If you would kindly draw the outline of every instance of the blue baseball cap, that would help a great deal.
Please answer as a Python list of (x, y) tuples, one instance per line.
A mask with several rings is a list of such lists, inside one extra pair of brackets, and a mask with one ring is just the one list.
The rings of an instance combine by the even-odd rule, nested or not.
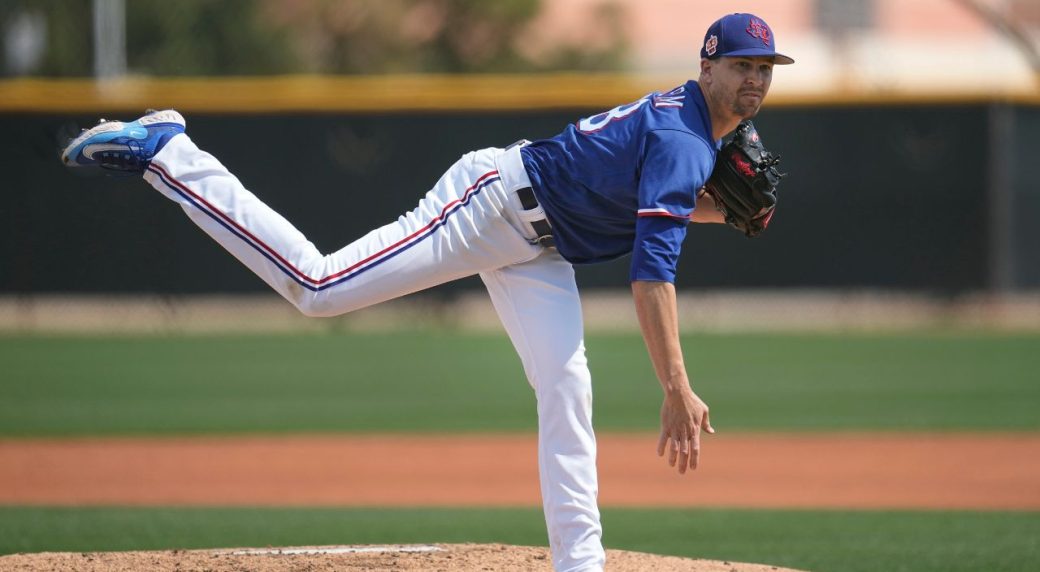
[(794, 59), (776, 52), (773, 32), (766, 22), (753, 14), (743, 13), (735, 13), (724, 16), (712, 24), (706, 32), (701, 51), (701, 58), (714, 59), (725, 56), (760, 56), (773, 57), (776, 65), (794, 64)]

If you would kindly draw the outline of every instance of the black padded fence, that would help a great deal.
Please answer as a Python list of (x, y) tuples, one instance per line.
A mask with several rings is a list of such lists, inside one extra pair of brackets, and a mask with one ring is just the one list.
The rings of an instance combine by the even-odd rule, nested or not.
[[(767, 234), (752, 241), (725, 227), (692, 224), (686, 241), (678, 279), (679, 288), (815, 288), (912, 290), (944, 294), (992, 290), (1023, 290), (1040, 288), (1040, 249), (1033, 230), (1040, 217), (1040, 189), (1033, 169), (1040, 152), (1040, 108), (1028, 105), (962, 103), (766, 108), (755, 121), (767, 145), (782, 155), (782, 169), (790, 174), (781, 184), (779, 209)], [(46, 293), (225, 293), (263, 291), (267, 287), (196, 228), (179, 209), (136, 177), (109, 178), (72, 173), (57, 160), (62, 137), (96, 119), (86, 115), (0, 113), (0, 154), (4, 167), (0, 213), (0, 294)], [(252, 190), (302, 230), (320, 249), (330, 252), (408, 210), (454, 160), (469, 150), (550, 136), (576, 118), (602, 110), (578, 109), (562, 111), (445, 113), (188, 115), (188, 132), (200, 146), (216, 155)], [(585, 287), (627, 287), (627, 259), (578, 270)], [(439, 289), (446, 294), (479, 284), (472, 279)]]

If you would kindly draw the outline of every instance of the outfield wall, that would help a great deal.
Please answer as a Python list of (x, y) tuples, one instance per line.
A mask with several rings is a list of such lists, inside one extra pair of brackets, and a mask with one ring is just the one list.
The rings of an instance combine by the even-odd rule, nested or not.
[[(182, 212), (138, 180), (78, 176), (62, 167), (57, 158), (61, 140), (99, 115), (129, 118), (141, 108), (175, 106), (185, 111), (193, 140), (222, 159), (248, 187), (295, 223), (322, 250), (331, 251), (409, 209), (455, 158), (472, 149), (551, 135), (576, 118), (634, 98), (649, 88), (649, 82), (597, 76), (588, 91), (589, 78), (420, 78), (329, 80), (298, 78), (259, 82), (223, 80), (143, 81), (125, 88), (70, 81), (0, 81), (0, 151), (6, 167), (0, 221), (0, 294), (143, 294), (258, 293), (267, 288), (189, 223)], [(768, 234), (752, 242), (721, 226), (692, 225), (680, 264), (679, 287), (692, 290), (757, 289), (816, 289), (901, 291), (946, 296), (982, 292), (1013, 292), (1040, 289), (1040, 249), (1032, 227), (1040, 217), (1040, 188), (1029, 161), (1040, 154), (1040, 97), (802, 98), (786, 96), (773, 101), (755, 121), (768, 146), (784, 156), (780, 207)], [(578, 271), (582, 286), (594, 288), (627, 287), (627, 259)], [(447, 297), (480, 284), (474, 279), (437, 290)]]

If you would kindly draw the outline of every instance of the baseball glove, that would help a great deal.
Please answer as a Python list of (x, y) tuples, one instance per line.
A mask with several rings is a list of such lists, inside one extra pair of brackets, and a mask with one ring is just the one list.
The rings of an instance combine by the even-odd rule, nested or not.
[(749, 238), (756, 237), (766, 229), (773, 215), (777, 201), (776, 188), (784, 174), (779, 172), (776, 167), (779, 162), (779, 156), (774, 156), (765, 149), (755, 128), (750, 121), (743, 121), (737, 128), (732, 139), (719, 150), (713, 171), (704, 188), (713, 198), (716, 206), (724, 215), (726, 223), (741, 231)]

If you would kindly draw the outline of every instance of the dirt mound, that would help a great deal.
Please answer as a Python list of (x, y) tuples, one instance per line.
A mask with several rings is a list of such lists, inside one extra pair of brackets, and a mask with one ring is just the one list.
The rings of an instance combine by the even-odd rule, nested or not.
[[(0, 570), (11, 571), (127, 572), (145, 570), (164, 572), (188, 572), (192, 571), (233, 572), (248, 570), (256, 572), (323, 571), (388, 571), (411, 570), (440, 571), (480, 571), (551, 572), (551, 561), (546, 548), (485, 544), (432, 545), (338, 546), (282, 548), (201, 550), (175, 550), (147, 552), (69, 553), (16, 554), (0, 557)], [(608, 571), (613, 572), (797, 572), (790, 569), (764, 565), (690, 559), (608, 549)]]

